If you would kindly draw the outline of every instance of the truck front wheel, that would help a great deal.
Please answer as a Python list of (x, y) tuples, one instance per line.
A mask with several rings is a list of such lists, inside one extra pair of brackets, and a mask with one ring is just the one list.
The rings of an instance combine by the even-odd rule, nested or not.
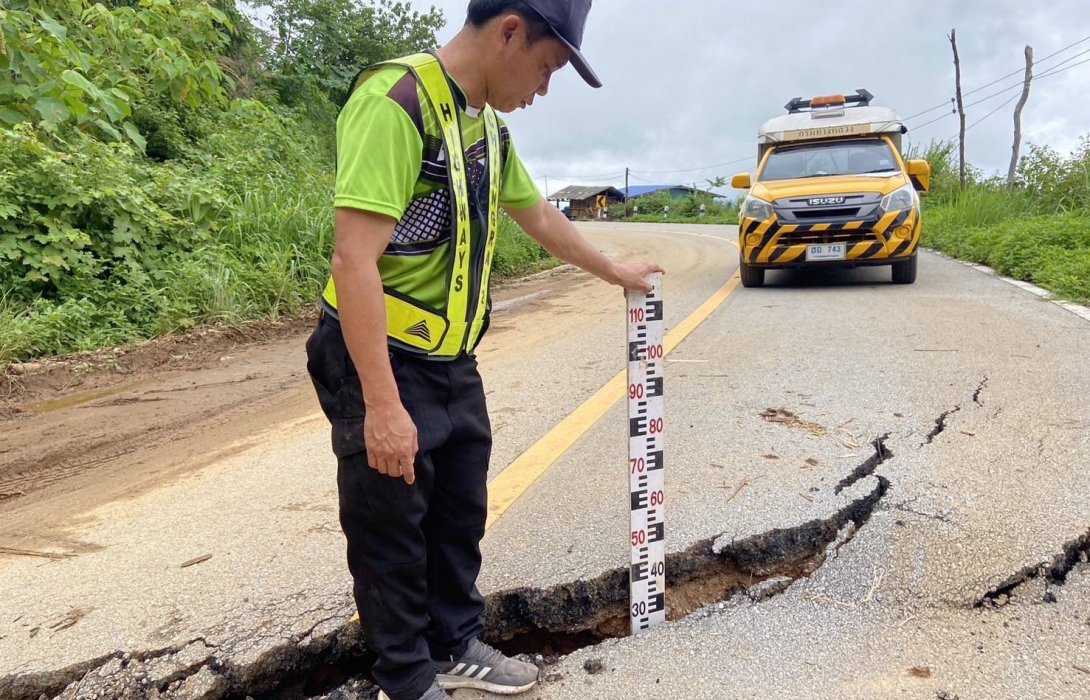
[(911, 284), (915, 282), (917, 275), (917, 267), (918, 253), (912, 256), (908, 261), (892, 263), (892, 282), (895, 284)]
[(747, 264), (740, 258), (739, 262), (741, 282), (745, 288), (760, 287), (764, 286), (765, 273), (765, 269), (752, 266)]

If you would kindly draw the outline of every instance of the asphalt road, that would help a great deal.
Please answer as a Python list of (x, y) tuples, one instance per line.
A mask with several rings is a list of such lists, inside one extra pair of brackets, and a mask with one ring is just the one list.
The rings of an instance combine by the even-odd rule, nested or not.
[[(893, 286), (886, 267), (810, 275), (771, 272), (765, 289), (744, 289), (731, 282), (738, 265), (732, 227), (585, 225), (587, 236), (612, 256), (653, 260), (666, 267), (667, 328), (687, 333), (667, 361), (667, 544), (678, 586), (667, 593), (674, 620), (640, 638), (607, 639), (556, 661), (533, 698), (1082, 698), (1090, 696), (1090, 470), (1090, 321), (957, 262), (924, 253), (916, 285)], [(257, 695), (352, 632), (342, 538), (336, 524), (334, 468), (325, 424), (314, 416), (271, 427), (256, 446), (205, 467), (161, 489), (73, 516), (69, 535), (88, 546), (79, 557), (54, 560), (0, 559), (0, 696), (31, 697), (72, 683), (64, 697), (119, 697), (153, 687), (168, 697), (220, 697), (239, 690)], [(621, 293), (578, 272), (562, 271), (507, 289), (481, 355), (496, 440), (492, 482), (519, 495), (486, 534), (481, 588), (495, 602), (494, 632), (526, 635), (519, 642), (562, 646), (565, 633), (619, 631), (611, 616), (625, 600), (616, 580), (629, 559), (624, 404), (595, 394), (624, 367), (624, 308)], [(314, 681), (301, 696), (355, 697), (352, 684), (335, 689)], [(704, 321), (692, 329), (683, 322), (695, 313)]]

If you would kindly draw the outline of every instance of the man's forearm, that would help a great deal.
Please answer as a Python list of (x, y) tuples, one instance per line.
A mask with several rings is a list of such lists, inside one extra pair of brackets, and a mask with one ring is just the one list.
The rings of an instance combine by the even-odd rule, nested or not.
[(338, 312), (347, 348), (360, 377), (366, 405), (370, 410), (396, 404), (400, 405), (400, 398), (389, 360), (385, 303), (381, 279), (376, 265), (368, 260), (354, 266), (334, 258), (333, 275), (338, 292)]

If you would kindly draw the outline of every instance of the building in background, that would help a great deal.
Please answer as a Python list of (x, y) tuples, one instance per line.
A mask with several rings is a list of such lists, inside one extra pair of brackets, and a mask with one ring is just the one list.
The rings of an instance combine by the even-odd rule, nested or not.
[(628, 200), (634, 200), (646, 196), (666, 191), (670, 194), (671, 199), (678, 200), (696, 196), (715, 198), (722, 197), (714, 192), (707, 191), (684, 185), (641, 185), (628, 187), (627, 192), (622, 188), (622, 194), (626, 194)]
[(557, 208), (565, 209), (560, 203), (569, 202), (566, 213), (571, 219), (599, 219), (600, 213), (611, 205), (625, 201), (625, 197), (621, 190), (610, 186), (568, 186), (548, 196), (548, 200), (556, 204)]

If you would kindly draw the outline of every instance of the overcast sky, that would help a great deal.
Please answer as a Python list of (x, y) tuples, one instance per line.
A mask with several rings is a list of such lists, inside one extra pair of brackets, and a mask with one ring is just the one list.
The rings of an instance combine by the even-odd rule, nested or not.
[[(599, 91), (587, 87), (569, 66), (554, 78), (549, 95), (526, 110), (507, 116), (523, 160), (543, 190), (555, 191), (566, 184), (622, 184), (625, 166), (635, 171), (631, 184), (695, 183), (752, 169), (756, 156), (755, 134), (761, 122), (782, 113), (787, 99), (867, 88), (876, 96), (875, 104), (891, 107), (905, 118), (950, 100), (954, 93), (954, 70), (948, 32), (956, 27), (966, 93), (1017, 70), (1017, 74), (965, 98), (968, 105), (1012, 85), (1021, 86), (1025, 44), (1033, 45), (1039, 73), (1069, 58), (1060, 68), (1075, 66), (1036, 82), (1022, 118), (1024, 139), (1069, 153), (1090, 130), (1090, 63), (1075, 65), (1090, 58), (1090, 2), (1086, 0), (972, 0), (908, 2), (768, 0), (742, 3), (722, 0), (594, 0), (582, 51), (605, 84)], [(1013, 110), (1020, 86), (967, 109), (970, 126), (1011, 99), (1006, 105), (967, 132), (968, 161), (988, 172), (1006, 171), (1013, 137)], [(911, 120), (907, 144), (956, 137), (959, 119), (938, 109)], [(439, 35), (441, 43), (451, 39), (463, 22), (467, 0), (411, 0), (419, 10), (435, 5), (444, 11), (449, 25)], [(739, 159), (745, 162), (680, 173), (649, 173), (697, 168)], [(1079, 44), (1045, 61), (1045, 56), (1085, 39)]]

